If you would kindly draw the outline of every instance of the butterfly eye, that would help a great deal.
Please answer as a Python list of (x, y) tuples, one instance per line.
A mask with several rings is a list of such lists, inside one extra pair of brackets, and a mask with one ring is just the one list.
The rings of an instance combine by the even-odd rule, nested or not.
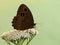
[(24, 16), (24, 13), (21, 13), (21, 16)]
[(25, 11), (27, 11), (26, 7), (24, 10)]

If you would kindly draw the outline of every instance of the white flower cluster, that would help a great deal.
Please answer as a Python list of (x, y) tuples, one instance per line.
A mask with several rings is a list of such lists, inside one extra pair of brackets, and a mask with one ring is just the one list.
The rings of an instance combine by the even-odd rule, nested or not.
[(31, 34), (35, 35), (39, 33), (38, 32), (36, 29), (32, 28), (33, 29), (22, 30), (24, 31), (20, 30), (14, 30), (7, 32), (6, 32), (1, 35), (0, 36), (1, 37), (4, 39), (11, 40), (16, 40), (20, 38), (21, 37), (28, 38), (32, 37), (29, 35)]

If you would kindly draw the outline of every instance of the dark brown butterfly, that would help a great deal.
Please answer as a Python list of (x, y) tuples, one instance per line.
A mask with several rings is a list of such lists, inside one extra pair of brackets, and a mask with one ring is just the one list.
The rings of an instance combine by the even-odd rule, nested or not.
[(22, 5), (18, 8), (17, 15), (13, 18), (12, 25), (14, 28), (15, 29), (19, 30), (23, 30), (27, 29), (34, 28), (35, 25), (33, 17), (31, 12), (28, 7), (24, 4), (20, 4)]

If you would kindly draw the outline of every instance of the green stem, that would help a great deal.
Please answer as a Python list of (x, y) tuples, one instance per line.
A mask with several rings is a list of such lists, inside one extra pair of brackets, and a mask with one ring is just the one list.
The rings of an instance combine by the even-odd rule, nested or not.
[(22, 37), (19, 41), (19, 44), (21, 45), (22, 41)]
[(21, 42), (21, 45), (23, 45), (23, 44), (26, 39), (27, 38), (23, 38)]
[(10, 45), (10, 43), (7, 44)]
[(31, 39), (30, 37), (29, 40), (26, 45), (28, 45), (30, 42), (35, 36), (36, 35), (31, 35)]
[(17, 45), (23, 45), (23, 42), (27, 39), (22, 37), (21, 38), (17, 40)]
[(17, 41), (17, 45), (20, 45), (20, 41), (18, 39)]

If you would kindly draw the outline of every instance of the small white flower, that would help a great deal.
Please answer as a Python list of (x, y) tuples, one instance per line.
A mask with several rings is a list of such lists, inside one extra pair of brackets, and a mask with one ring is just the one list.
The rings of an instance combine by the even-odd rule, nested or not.
[(13, 30), (2, 34), (0, 37), (5, 38), (8, 40), (16, 40), (21, 38), (22, 37), (26, 38), (30, 38), (30, 33), (34, 35), (34, 34), (38, 34), (38, 31), (36, 29), (32, 28), (33, 29), (28, 29), (23, 31), (21, 30)]
[(35, 30), (35, 33), (38, 34), (38, 32), (39, 31)]
[(30, 36), (30, 34), (29, 33), (25, 33), (23, 36), (25, 37), (23, 38), (29, 38)]
[(36, 29), (32, 28), (33, 29), (28, 29), (29, 32), (33, 34), (38, 34), (38, 31)]

